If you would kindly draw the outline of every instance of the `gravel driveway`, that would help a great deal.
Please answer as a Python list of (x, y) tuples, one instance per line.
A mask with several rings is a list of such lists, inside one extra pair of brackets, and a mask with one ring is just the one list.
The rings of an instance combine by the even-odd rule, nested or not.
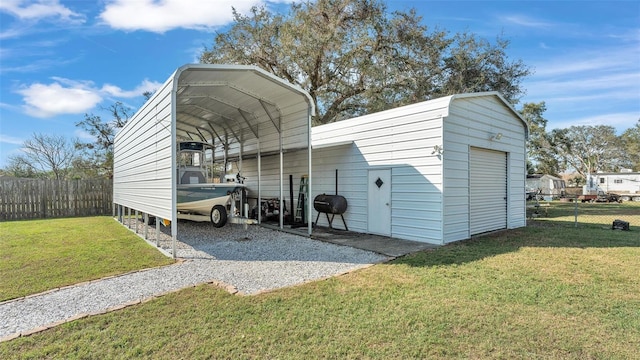
[[(104, 312), (127, 305), (141, 302), (162, 294), (203, 283), (215, 283), (233, 292), (249, 295), (329, 277), (388, 260), (388, 257), (376, 253), (314, 240), (304, 237), (254, 226), (244, 230), (242, 226), (230, 224), (217, 230), (208, 223), (179, 222), (178, 229), (177, 256), (185, 260), (176, 264), (132, 273), (68, 287), (29, 297), (0, 303), (0, 339), (4, 340), (42, 330), (76, 318)], [(159, 239), (161, 248), (171, 248), (171, 240), (165, 228)], [(149, 240), (155, 244), (155, 229), (149, 229)], [(138, 224), (138, 233), (142, 233), (142, 225)]]

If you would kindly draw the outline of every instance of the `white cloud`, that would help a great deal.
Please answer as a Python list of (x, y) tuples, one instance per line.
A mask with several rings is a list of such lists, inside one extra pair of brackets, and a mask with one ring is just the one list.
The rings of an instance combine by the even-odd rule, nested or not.
[(23, 141), (25, 140), (17, 138), (2, 134), (0, 134), (0, 143), (3, 143), (17, 145), (21, 145), (25, 142)]
[(556, 98), (564, 97), (569, 98), (569, 97), (588, 96), (589, 100), (593, 100), (592, 96), (596, 94), (600, 97), (623, 98), (636, 98), (640, 92), (640, 72), (628, 72), (630, 73), (612, 74), (581, 74), (574, 77), (568, 77), (544, 79), (527, 83), (527, 94), (533, 97), (545, 97), (552, 96)]
[(608, 98), (625, 99), (637, 97), (640, 92), (640, 66), (636, 60), (640, 55), (640, 49), (634, 46), (621, 46), (617, 47), (601, 48), (596, 51), (589, 49), (570, 49), (569, 54), (557, 57), (548, 58), (534, 65), (535, 73), (526, 83), (527, 95), (535, 98), (578, 99), (589, 101), (601, 100)]
[(501, 21), (505, 23), (509, 23), (525, 27), (534, 28), (542, 28), (546, 29), (551, 28), (555, 26), (553, 23), (547, 22), (523, 15), (509, 15), (501, 17)]
[(620, 132), (632, 126), (640, 116), (640, 64), (636, 61), (640, 56), (640, 49), (636, 42), (602, 46), (598, 48), (592, 47), (581, 47), (577, 44), (556, 56), (547, 57), (534, 65), (535, 73), (523, 83), (527, 92), (524, 101), (529, 102), (545, 101), (548, 111), (545, 116), (549, 121), (548, 129), (563, 128), (575, 125), (598, 125), (605, 124), (613, 126)]
[[(241, 13), (249, 12), (250, 7), (266, 3), (262, 0), (166, 0), (162, 1), (148, 0), (138, 0), (134, 1), (124, 0), (110, 0), (99, 17), (102, 21), (113, 28), (128, 31), (142, 30), (161, 33), (177, 28), (196, 29), (210, 29), (228, 24), (233, 20), (232, 7)], [(287, 2), (285, 1), (268, 1), (272, 2)]]
[(82, 15), (74, 12), (68, 8), (60, 4), (58, 0), (41, 0), (37, 1), (17, 0), (3, 0), (0, 4), (0, 12), (5, 12), (23, 20), (39, 20), (47, 18), (52, 18), (73, 23), (85, 21)]
[(562, 121), (555, 121), (553, 128), (567, 128), (571, 126), (586, 126), (609, 125), (622, 130), (629, 128), (639, 118), (640, 114), (631, 112), (624, 113), (615, 113), (601, 114), (594, 116), (585, 117), (569, 119)]
[(93, 108), (102, 101), (105, 96), (111, 96), (121, 98), (129, 98), (141, 96), (144, 91), (154, 91), (162, 84), (145, 80), (133, 90), (127, 91), (113, 85), (108, 84), (99, 89), (91, 81), (79, 81), (56, 77), (53, 77), (54, 82), (49, 84), (35, 83), (21, 88), (16, 92), (23, 96), (24, 105), (23, 108), (26, 113), (32, 116), (43, 118), (51, 117), (62, 114), (76, 114), (86, 112)]
[(13, 38), (21, 36), (24, 32), (22, 29), (16, 28), (12, 28), (10, 29), (3, 29), (0, 33), (0, 40)]
[(145, 92), (153, 92), (159, 88), (162, 84), (158, 82), (154, 82), (144, 79), (135, 89), (127, 91), (123, 90), (116, 86), (110, 84), (106, 84), (102, 87), (101, 91), (109, 95), (122, 98), (131, 98), (141, 96)]
[(544, 62), (535, 65), (536, 71), (536, 76), (543, 77), (551, 77), (585, 72), (602, 71), (606, 70), (621, 71), (627, 69), (638, 70), (640, 67), (636, 61), (640, 55), (640, 51), (636, 48), (628, 48), (624, 49), (603, 49), (597, 52), (574, 50), (571, 56), (566, 56), (549, 59)]
[(60, 114), (74, 114), (81, 113), (97, 105), (103, 99), (94, 90), (82, 87), (63, 87), (58, 81), (48, 85), (37, 83), (31, 85), (18, 91), (24, 98), (26, 113), (32, 116), (41, 118), (50, 117)]
[(75, 136), (79, 139), (86, 141), (90, 141), (92, 142), (96, 141), (96, 138), (92, 135), (90, 134), (86, 131), (80, 129), (76, 129), (74, 132)]

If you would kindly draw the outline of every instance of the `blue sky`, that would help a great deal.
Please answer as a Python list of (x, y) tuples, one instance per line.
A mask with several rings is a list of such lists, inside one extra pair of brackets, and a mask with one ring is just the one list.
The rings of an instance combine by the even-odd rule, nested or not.
[[(108, 116), (102, 109), (119, 100), (135, 110), (144, 103), (143, 91), (153, 91), (181, 65), (196, 62), (205, 46), (211, 46), (215, 31), (224, 31), (232, 19), (231, 6), (244, 13), (252, 6), (263, 4), (274, 10), (288, 9), (287, 1), (237, 0), (0, 0), (0, 167), (6, 166), (7, 156), (18, 152), (22, 143), (35, 132), (62, 135), (70, 139), (88, 137), (74, 125), (87, 113)], [(420, 1), (387, 0), (388, 10), (407, 10), (414, 6), (426, 25), (454, 32), (469, 31), (493, 41), (499, 34), (512, 42), (507, 52), (511, 59), (521, 59), (536, 72), (522, 83), (527, 92), (520, 103), (545, 101), (547, 105), (548, 130), (576, 125), (613, 125), (619, 133), (633, 126), (640, 117), (640, 1)]]

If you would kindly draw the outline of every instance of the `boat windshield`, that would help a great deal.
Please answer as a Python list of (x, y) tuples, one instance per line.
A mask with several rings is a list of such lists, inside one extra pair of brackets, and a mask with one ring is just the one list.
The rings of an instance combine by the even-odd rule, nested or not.
[(184, 142), (179, 144), (178, 159), (178, 181), (182, 184), (189, 184), (213, 182), (214, 177), (213, 150), (211, 146), (205, 143), (191, 142)]

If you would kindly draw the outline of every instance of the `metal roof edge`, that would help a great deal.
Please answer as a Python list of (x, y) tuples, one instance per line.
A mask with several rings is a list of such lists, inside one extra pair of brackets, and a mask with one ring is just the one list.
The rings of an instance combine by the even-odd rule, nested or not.
[[(300, 94), (305, 98), (311, 110), (311, 115), (315, 117), (316, 113), (315, 103), (308, 92), (297, 85), (291, 83), (257, 66), (253, 65), (221, 64), (186, 64), (179, 67), (171, 77), (178, 80), (183, 72), (191, 69), (198, 70), (217, 70), (240, 71), (252, 71), (263, 77), (268, 79), (273, 82), (279, 83), (280, 85)], [(174, 80), (174, 89), (175, 91), (178, 83)]]

